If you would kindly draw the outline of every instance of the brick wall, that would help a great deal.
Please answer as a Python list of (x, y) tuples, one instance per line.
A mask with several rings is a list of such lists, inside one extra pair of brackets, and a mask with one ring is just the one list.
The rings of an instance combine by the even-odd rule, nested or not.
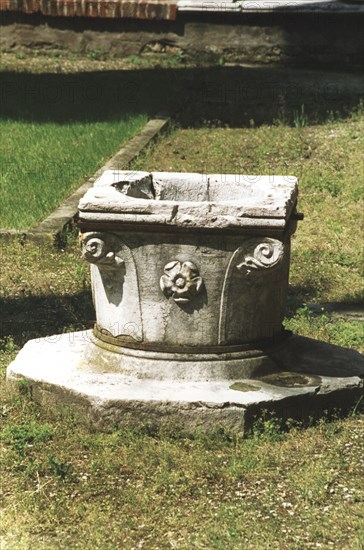
[(0, 11), (5, 11), (20, 12), (30, 14), (38, 13), (48, 16), (65, 16), (72, 17), (77, 16), (90, 17), (144, 19), (153, 20), (176, 20), (177, 6), (172, 0), (60, 0), (0, 0)]

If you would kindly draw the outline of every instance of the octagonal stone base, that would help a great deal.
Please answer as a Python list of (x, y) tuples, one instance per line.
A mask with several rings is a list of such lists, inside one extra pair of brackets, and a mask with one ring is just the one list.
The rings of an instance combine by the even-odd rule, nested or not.
[[(221, 426), (241, 434), (251, 427), (255, 420), (270, 411), (282, 419), (305, 420), (324, 411), (353, 408), (363, 394), (364, 357), (357, 352), (310, 339), (296, 336), (289, 337), (285, 343), (269, 351), (265, 357), (269, 365), (269, 373), (262, 368), (250, 373), (254, 377), (244, 378), (235, 366), (230, 372), (221, 372), (213, 377), (202, 370), (189, 371), (189, 377), (180, 369), (174, 370), (174, 376), (164, 376), (157, 359), (152, 370), (146, 370), (145, 365), (133, 370), (130, 364), (123, 370), (122, 361), (117, 363), (108, 361), (108, 354), (116, 357), (113, 351), (102, 350), (102, 354), (106, 353), (104, 361), (100, 361), (99, 351), (93, 340), (91, 331), (52, 336), (28, 342), (8, 368), (7, 374), (9, 381), (27, 380), (31, 386), (34, 399), (46, 405), (68, 405), (78, 412), (79, 419), (99, 429), (106, 429), (134, 425), (139, 426), (147, 424), (156, 427), (181, 428), (188, 431), (212, 431)], [(245, 359), (240, 359), (242, 367)]]

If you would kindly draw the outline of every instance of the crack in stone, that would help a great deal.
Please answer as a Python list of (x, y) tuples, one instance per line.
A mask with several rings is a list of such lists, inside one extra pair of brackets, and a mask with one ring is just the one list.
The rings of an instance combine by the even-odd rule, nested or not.
[(171, 216), (169, 220), (167, 221), (171, 222), (176, 218), (178, 211), (178, 205), (174, 205), (172, 209)]

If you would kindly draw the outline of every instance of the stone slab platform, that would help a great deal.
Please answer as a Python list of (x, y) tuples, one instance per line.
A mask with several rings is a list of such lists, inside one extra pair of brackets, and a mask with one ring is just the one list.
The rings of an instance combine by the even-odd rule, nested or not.
[(277, 372), (253, 379), (201, 380), (161, 380), (135, 377), (123, 374), (120, 370), (91, 365), (85, 359), (85, 352), (91, 344), (91, 331), (84, 331), (48, 337), (29, 341), (8, 368), (7, 375), (9, 381), (26, 380), (31, 384), (33, 399), (48, 406), (68, 405), (78, 412), (80, 420), (99, 429), (107, 429), (130, 425), (148, 424), (158, 428), (164, 426), (183, 428), (189, 431), (201, 430), (210, 432), (220, 426), (242, 434), (257, 419), (269, 411), (282, 418), (307, 419), (320, 412), (341, 409), (349, 410), (354, 407), (363, 394), (364, 357), (355, 351), (298, 336), (290, 337), (285, 347), (270, 355), (277, 365)]

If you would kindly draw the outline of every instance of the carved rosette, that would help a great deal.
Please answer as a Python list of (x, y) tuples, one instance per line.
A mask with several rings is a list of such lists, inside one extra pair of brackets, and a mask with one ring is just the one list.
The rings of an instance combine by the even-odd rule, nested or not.
[(164, 273), (160, 280), (160, 287), (162, 291), (167, 298), (172, 297), (176, 303), (185, 304), (189, 303), (195, 297), (200, 293), (203, 287), (203, 280), (201, 276), (199, 276), (199, 271), (195, 264), (190, 261), (180, 262), (176, 260), (167, 264), (164, 269)]
[(84, 259), (91, 263), (104, 266), (115, 267), (120, 267), (124, 264), (124, 260), (117, 255), (118, 251), (121, 247), (116, 238), (117, 237), (99, 233), (86, 233), (81, 236), (81, 252)]
[(239, 263), (236, 267), (239, 271), (243, 272), (247, 275), (249, 275), (256, 270), (272, 268), (278, 264), (283, 257), (284, 250), (282, 242), (274, 239), (267, 239), (263, 242), (261, 242), (255, 246), (252, 254), (246, 253), (244, 257), (244, 261)]

